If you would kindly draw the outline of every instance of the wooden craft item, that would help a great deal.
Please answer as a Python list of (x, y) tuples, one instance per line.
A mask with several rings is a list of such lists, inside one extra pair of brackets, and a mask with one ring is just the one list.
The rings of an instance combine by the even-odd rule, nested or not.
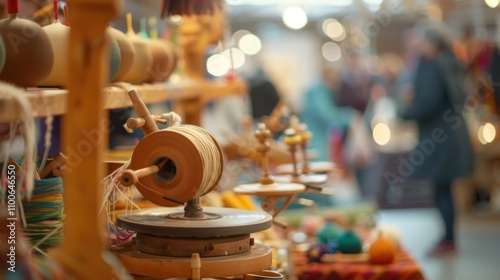
[(205, 57), (207, 48), (211, 45), (217, 44), (222, 38), (225, 28), (225, 20), (220, 9), (216, 7), (213, 14), (208, 14), (198, 15), (192, 14), (184, 16), (182, 23), (179, 27), (179, 32), (181, 39), (181, 44), (183, 57), (184, 74), (191, 79), (201, 81), (205, 79)]
[(311, 172), (311, 167), (310, 169), (309, 162), (307, 152), (307, 148), (308, 142), (312, 137), (313, 136), (311, 132), (307, 130), (307, 125), (305, 124), (300, 124), (299, 127), (299, 134), (302, 140), (300, 145), (302, 153), (302, 168), (301, 173), (303, 174), (307, 174)]
[(285, 131), (284, 143), (289, 147), (289, 149), (291, 156), (293, 169), (292, 176), (292, 182), (298, 183), (300, 180), (298, 171), (297, 166), (297, 162), (296, 155), (297, 147), (302, 141), (300, 135), (297, 135), (295, 130), (290, 128)]
[(154, 82), (165, 81), (170, 74), (169, 72), (171, 65), (170, 51), (168, 49), (169, 46), (161, 40), (155, 39), (150, 39), (145, 41), (150, 50), (152, 57), (152, 62), (150, 66), (147, 70), (147, 76), (145, 82)]
[(221, 236), (227, 236), (242, 235), (265, 230), (271, 227), (272, 221), (272, 217), (265, 213), (261, 213), (244, 210), (228, 208), (208, 207), (204, 207), (204, 212), (209, 218), (196, 219), (184, 218), (184, 207), (170, 207), (168, 208), (152, 208), (145, 210), (119, 215), (117, 219), (117, 225), (122, 228), (137, 232), (158, 236), (165, 236), (181, 238), (203, 238)]
[(261, 160), (262, 176), (259, 182), (263, 185), (269, 185), (274, 183), (274, 180), (271, 178), (269, 170), (269, 162), (267, 157), (267, 153), (270, 149), (270, 145), (269, 138), (271, 137), (271, 133), (262, 122), (258, 124), (258, 129), (255, 133), (255, 136), (258, 140), (260, 144), (257, 148), (257, 152), (259, 152), (261, 156)]
[(124, 82), (135, 84), (139, 84), (145, 81), (148, 75), (147, 73), (148, 67), (150, 67), (152, 59), (152, 55), (149, 48), (144, 39), (143, 39), (134, 32), (132, 25), (132, 17), (129, 12), (127, 15), (127, 35), (135, 50), (135, 54), (132, 66), (122, 79), (123, 83)]
[(60, 153), (57, 157), (52, 160), (40, 173), (40, 178), (42, 179), (46, 177), (52, 173), (57, 176), (62, 176), (61, 171), (64, 165), (66, 164), (67, 158), (63, 153)]
[(70, 27), (64, 25), (57, 19), (52, 23), (42, 28), (46, 33), (50, 41), (54, 53), (54, 57), (53, 66), (51, 71), (49, 75), (39, 86), (56, 86), (67, 87), (68, 81), (68, 73), (67, 60), (68, 52), (67, 50), (68, 46), (68, 42), (70, 31)]
[[(145, 198), (156, 204), (166, 206), (174, 206), (186, 202), (195, 197), (205, 175), (204, 166), (199, 151), (193, 142), (183, 134), (173, 129), (168, 129), (149, 134), (144, 139), (140, 141), (133, 153), (129, 168), (135, 170), (150, 166), (157, 160), (168, 156), (169, 162), (164, 168), (163, 175), (142, 177), (138, 179), (137, 188)], [(222, 175), (222, 171), (213, 185), (206, 189), (200, 196), (205, 194), (215, 188)], [(222, 152), (216, 141), (212, 138), (213, 142), (216, 146), (222, 159)]]
[(152, 235), (139, 233), (136, 237), (135, 242), (136, 247), (139, 251), (150, 254), (174, 257), (189, 257), (194, 253), (198, 253), (202, 257), (215, 257), (233, 255), (250, 251), (255, 241), (251, 238), (249, 234), (225, 237), (195, 238), (180, 238), (160, 237)]
[[(161, 279), (168, 278), (193, 278), (193, 263), (191, 258), (180, 258), (161, 256), (143, 253), (139, 251), (130, 243), (116, 247), (113, 251), (118, 258), (126, 267), (129, 272), (133, 274), (159, 278)], [(224, 257), (212, 257), (199, 259), (200, 261), (199, 278), (213, 278), (228, 277), (238, 275), (242, 275), (258, 271), (269, 269), (272, 261), (272, 253), (271, 249), (264, 245), (256, 244), (253, 249), (245, 253), (238, 254)]]
[(243, 280), (279, 280), (284, 279), (283, 275), (276, 271), (266, 270), (258, 272), (255, 273), (247, 274), (246, 273), (243, 277)]
[(18, 8), (18, 0), (8, 0), (7, 6), (9, 17), (0, 21), (0, 34), (4, 42), (10, 42), (5, 45), (6, 56), (4, 68), (0, 74), (0, 80), (8, 82), (20, 87), (32, 87), (37, 86), (45, 80), (49, 75), (53, 66), (54, 56), (50, 40), (45, 31), (37, 24), (28, 20), (17, 18)]
[[(311, 171), (309, 172), (314, 173), (328, 173), (335, 170), (335, 164), (331, 162), (310, 162), (309, 165)], [(284, 164), (276, 167), (275, 172), (282, 175), (285, 174), (292, 174), (293, 172), (293, 165), (291, 164)], [(302, 168), (302, 163), (299, 163), (298, 166), (299, 169)]]

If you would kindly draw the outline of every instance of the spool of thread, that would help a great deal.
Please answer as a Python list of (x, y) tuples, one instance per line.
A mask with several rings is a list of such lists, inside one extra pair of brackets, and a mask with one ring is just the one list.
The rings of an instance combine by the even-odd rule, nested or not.
[(5, 45), (6, 57), (4, 68), (0, 74), (0, 80), (8, 82), (20, 87), (29, 87), (37, 86), (49, 76), (53, 66), (54, 55), (50, 41), (45, 31), (37, 24), (31, 21), (17, 18), (17, 13), (19, 12), (17, 0), (9, 0), (7, 3), (8, 13), (11, 15), (6, 19), (0, 20), (0, 34), (4, 42), (11, 42)]
[(154, 165), (157, 165), (167, 157), (168, 161), (156, 174), (139, 178), (136, 187), (147, 200), (162, 206), (175, 206), (206, 194), (213, 190), (217, 185), (222, 175), (223, 161), (221, 149), (209, 132), (200, 127), (189, 125), (182, 125), (150, 133), (140, 142), (134, 150), (129, 168), (133, 170), (137, 170)]
[(61, 244), (62, 240), (62, 226), (64, 218), (63, 185), (61, 177), (54, 177), (35, 181), (35, 185), (32, 196), (30, 200), (24, 198), (22, 202), (27, 225), (24, 231), (31, 244), (41, 249), (47, 248)]

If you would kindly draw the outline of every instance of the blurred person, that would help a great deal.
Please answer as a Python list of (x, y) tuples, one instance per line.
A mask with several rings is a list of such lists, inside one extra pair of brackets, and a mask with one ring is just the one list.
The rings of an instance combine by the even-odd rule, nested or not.
[(324, 68), (323, 75), (321, 80), (307, 91), (303, 100), (303, 107), (301, 119), (306, 123), (309, 129), (313, 134), (309, 147), (317, 151), (317, 155), (316, 160), (321, 161), (329, 161), (330, 149), (328, 142), (328, 129), (332, 126), (336, 126), (345, 131), (348, 127), (356, 113), (355, 109), (348, 107), (340, 107), (336, 105), (338, 101), (342, 79), (340, 73), (335, 68)]
[(347, 68), (342, 73), (342, 82), (340, 90), (340, 94), (336, 101), (336, 106), (347, 107), (351, 107), (361, 112), (364, 112), (369, 101), (370, 90), (373, 85), (373, 78), (364, 67), (362, 57), (358, 54), (352, 54), (347, 63)]
[(452, 193), (452, 184), (454, 180), (470, 175), (473, 169), (473, 153), (466, 123), (457, 107), (463, 104), (466, 97), (460, 84), (463, 80), (458, 71), (461, 67), (452, 51), (451, 42), (444, 31), (436, 27), (429, 27), (422, 33), (423, 39), (419, 45), (421, 58), (415, 74), (413, 98), (408, 99), (409, 103), (402, 115), (404, 119), (413, 120), (417, 123), (419, 131), (419, 143), (415, 150), (411, 152), (408, 159), (400, 163), (400, 175), (414, 179), (431, 179), (434, 185), (435, 197), (435, 202), (444, 223), (444, 236), (428, 254), (433, 255), (455, 251), (455, 208)]
[(261, 121), (263, 117), (270, 115), (280, 100), (280, 96), (276, 88), (267, 75), (262, 67), (258, 67), (253, 75), (248, 79), (250, 88), (249, 93), (250, 102), (251, 108), (252, 118), (257, 122)]

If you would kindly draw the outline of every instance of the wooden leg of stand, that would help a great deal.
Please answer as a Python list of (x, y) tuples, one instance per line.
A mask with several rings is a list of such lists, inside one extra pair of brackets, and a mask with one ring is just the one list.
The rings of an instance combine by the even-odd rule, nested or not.
[(64, 118), (63, 129), (63, 147), (68, 158), (66, 165), (68, 171), (64, 174), (65, 194), (65, 207), (66, 217), (62, 247), (53, 252), (53, 256), (74, 279), (119, 279), (113, 272), (113, 267), (104, 260), (105, 251), (104, 234), (106, 229), (104, 221), (104, 212), (100, 213), (99, 208), (103, 194), (102, 179), (105, 173), (102, 158), (107, 140), (107, 117), (104, 113), (104, 98), (103, 89), (107, 80), (109, 65), (108, 52), (109, 48), (105, 33), (108, 23), (119, 11), (121, 7), (121, 0), (73, 0), (69, 3), (72, 13), (72, 23), (68, 47), (69, 79), (69, 89), (67, 113)]

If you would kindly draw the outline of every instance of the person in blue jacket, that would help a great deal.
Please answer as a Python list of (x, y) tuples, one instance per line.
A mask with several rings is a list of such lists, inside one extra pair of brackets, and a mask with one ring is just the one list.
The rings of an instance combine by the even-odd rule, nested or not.
[(436, 254), (455, 250), (455, 212), (452, 194), (452, 182), (456, 179), (467, 176), (473, 171), (473, 152), (466, 123), (461, 114), (466, 96), (463, 85), (464, 76), (459, 75), (461, 66), (452, 52), (451, 43), (446, 34), (441, 28), (429, 27), (422, 32), (423, 37), (420, 46), (421, 59), (416, 72), (413, 85), (414, 91), (412, 99), (401, 115), (404, 119), (417, 121), (419, 135), (419, 144), (400, 165), (398, 179), (431, 179), (435, 187), (435, 202), (444, 223), (444, 235), (440, 242), (434, 247), (430, 254)]
[(312, 132), (313, 136), (308, 147), (317, 151), (317, 156), (314, 160), (321, 161), (326, 161), (330, 160), (329, 155), (330, 155), (328, 141), (328, 128), (334, 126), (338, 127), (342, 130), (346, 131), (357, 111), (349, 107), (340, 107), (336, 105), (342, 83), (341, 75), (336, 69), (330, 68), (326, 68), (323, 72), (323, 79), (316, 84), (306, 92), (303, 101), (303, 106), (301, 118), (303, 122), (307, 124), (309, 130)]

